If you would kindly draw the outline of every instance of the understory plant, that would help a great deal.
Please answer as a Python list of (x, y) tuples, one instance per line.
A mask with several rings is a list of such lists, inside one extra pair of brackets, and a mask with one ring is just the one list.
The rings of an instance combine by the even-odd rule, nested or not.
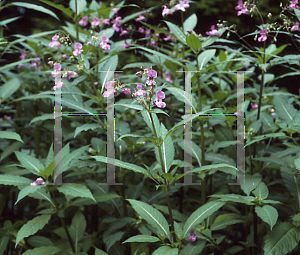
[[(240, 36), (236, 26), (220, 20), (216, 25), (207, 25), (206, 35), (196, 34), (198, 19), (197, 14), (186, 15), (195, 2), (186, 0), (162, 2), (146, 10), (125, 0), (113, 5), (95, 1), (73, 0), (64, 5), (45, 0), (33, 2), (0, 2), (0, 13), (13, 5), (27, 9), (34, 9), (62, 23), (59, 29), (26, 35), (16, 34), (12, 37), (1, 37), (0, 97), (1, 111), (0, 150), (0, 187), (0, 254), (50, 254), (54, 255), (75, 254), (189, 255), (232, 254), (266, 255), (299, 254), (300, 190), (300, 136), (300, 89), (299, 84), (287, 84), (299, 88), (299, 95), (278, 86), (279, 81), (288, 82), (290, 77), (299, 77), (299, 34), (300, 8), (297, 0), (283, 2), (279, 7), (279, 13), (270, 13), (265, 17), (261, 14), (259, 2), (239, 0), (235, 7), (237, 16), (250, 15), (254, 21), (260, 22), (255, 32)], [(0, 22), (2, 36), (6, 25), (16, 20), (12, 18)], [(159, 22), (150, 23), (154, 10), (159, 10)], [(283, 44), (277, 39), (279, 35), (289, 38), (289, 43)], [(240, 169), (236, 163), (243, 154), (244, 167)], [(180, 22), (174, 23), (170, 17), (180, 14)], [(9, 55), (18, 54), (18, 61), (9, 61)], [(244, 126), (243, 134), (238, 132), (241, 119)], [(243, 147), (242, 151), (237, 150), (241, 135)], [(128, 9), (133, 12), (123, 17), (121, 12)], [(297, 54), (286, 53), (291, 46)], [(274, 68), (283, 69), (282, 73), (273, 73)], [(254, 37), (253, 46), (245, 38)], [(243, 104), (236, 105), (242, 97)]]

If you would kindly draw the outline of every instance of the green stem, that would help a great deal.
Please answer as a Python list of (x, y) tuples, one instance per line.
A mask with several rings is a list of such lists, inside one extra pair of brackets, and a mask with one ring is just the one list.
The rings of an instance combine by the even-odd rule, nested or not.
[(257, 227), (257, 215), (254, 209), (254, 205), (253, 208), (253, 217), (254, 233), (254, 244), (257, 246), (253, 247), (253, 252), (254, 250), (253, 254), (257, 254), (258, 242)]
[[(165, 178), (164, 180), (165, 184), (165, 188), (164, 190), (166, 195), (168, 208), (169, 213), (169, 217), (171, 225), (171, 230), (173, 238), (173, 242), (176, 242), (176, 238), (174, 224), (172, 214), (171, 205), (170, 201), (169, 192), (168, 182)], [(161, 166), (163, 173), (166, 173), (166, 170), (165, 170), (162, 157), (161, 146), (157, 146), (159, 151), (159, 155), (161, 164)], [(158, 140), (158, 138), (154, 123), (153, 118), (151, 113), (149, 113), (153, 129), (156, 140), (157, 142)]]
[(76, 40), (78, 43), (79, 39), (79, 29), (77, 19), (77, 15), (78, 9), (77, 11), (78, 5), (77, 4), (77, 0), (75, 0), (75, 18), (76, 32)]
[(62, 225), (66, 234), (72, 250), (74, 254), (75, 252), (76, 254), (76, 251), (73, 243), (69, 232), (63, 218), (58, 215), (59, 209), (57, 201), (53, 191), (52, 189), (51, 191), (54, 201), (55, 206), (57, 210), (57, 215), (60, 219)]
[[(182, 30), (184, 34), (184, 25), (183, 12), (179, 12), (181, 13)], [(182, 44), (182, 52), (183, 56), (182, 54), (183, 60), (185, 56), (185, 46), (186, 45)]]

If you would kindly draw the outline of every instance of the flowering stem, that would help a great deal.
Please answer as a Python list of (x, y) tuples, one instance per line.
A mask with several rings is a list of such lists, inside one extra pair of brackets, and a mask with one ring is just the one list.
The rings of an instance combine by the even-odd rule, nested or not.
[(69, 232), (67, 228), (63, 218), (59, 216), (58, 211), (59, 213), (59, 207), (55, 196), (53, 190), (51, 190), (51, 191), (54, 201), (55, 206), (57, 211), (57, 215), (60, 219), (62, 225), (66, 234), (72, 250), (74, 254), (75, 253), (76, 253), (75, 247), (74, 246)]
[(77, 4), (77, 0), (75, 0), (75, 17), (76, 31), (76, 40), (78, 43), (79, 39), (79, 32), (77, 18), (77, 12), (78, 12), (77, 8), (78, 8)]
[[(169, 214), (169, 217), (171, 225), (171, 231), (173, 234), (173, 242), (176, 242), (176, 238), (174, 226), (172, 214), (171, 205), (170, 201), (169, 192), (168, 181), (164, 178), (165, 185), (165, 189), (164, 190), (167, 198), (167, 202)], [(161, 166), (163, 173), (166, 173), (166, 170), (165, 170), (162, 157), (161, 146), (157, 146), (159, 151), (159, 155), (161, 164)], [(157, 142), (158, 140), (158, 138), (154, 123), (153, 118), (151, 113), (149, 112), (150, 117), (153, 129), (155, 136)]]

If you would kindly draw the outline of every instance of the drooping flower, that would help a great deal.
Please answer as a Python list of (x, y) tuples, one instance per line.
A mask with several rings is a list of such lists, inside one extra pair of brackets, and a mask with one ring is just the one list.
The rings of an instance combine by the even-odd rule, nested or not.
[(154, 79), (155, 78), (157, 77), (157, 72), (151, 68), (149, 68), (148, 71), (147, 75), (148, 77), (146, 83), (148, 85), (156, 85), (156, 83)]
[(58, 42), (59, 35), (56, 35), (52, 37), (52, 42), (50, 42), (49, 47), (52, 47), (57, 46), (55, 47), (60, 48), (61, 45), (60, 42)]
[(295, 8), (300, 9), (300, 8), (298, 5), (297, 7), (298, 0), (292, 0), (292, 2), (289, 6), (289, 8), (291, 11)]
[(258, 39), (259, 42), (262, 42), (267, 40), (266, 31), (265, 29), (261, 30), (260, 31), (260, 37)]
[(109, 37), (103, 36), (101, 37), (102, 41), (100, 44), (100, 48), (104, 49), (105, 50), (109, 50), (110, 49), (110, 45), (108, 43), (109, 39), (107, 38)]
[(82, 53), (83, 53), (83, 50), (81, 50), (82, 48), (82, 44), (80, 43), (75, 43), (74, 45), (75, 51), (73, 51), (73, 55), (78, 56)]
[(117, 14), (118, 13), (118, 9), (116, 8), (112, 8), (114, 9), (110, 10)]
[(166, 107), (166, 103), (165, 102), (161, 102), (163, 101), (161, 100), (165, 98), (165, 94), (164, 92), (159, 90), (159, 91), (156, 92), (156, 97), (153, 102), (154, 102), (155, 105), (160, 108), (164, 108)]
[(36, 179), (37, 180), (29, 185), (33, 186), (42, 185), (46, 183), (44, 182), (43, 178), (40, 177)]
[(103, 22), (104, 24), (109, 25), (110, 23), (110, 19), (105, 19)]
[(162, 14), (163, 18), (164, 16), (169, 14), (173, 14), (173, 13), (170, 8), (169, 10), (165, 4), (163, 11), (162, 10)]
[(136, 73), (136, 76), (139, 76), (137, 77), (142, 78), (142, 72), (140, 71)]
[(206, 32), (207, 35), (212, 36), (219, 36), (219, 34), (218, 30), (215, 29), (215, 25), (212, 25), (211, 27), (211, 31)]
[(79, 25), (83, 27), (87, 25), (88, 21), (88, 17), (86, 16), (85, 16), (79, 21)]
[(127, 30), (123, 30), (121, 26), (121, 32), (119, 36), (121, 37), (122, 36), (128, 34), (128, 31)]
[(131, 97), (132, 97), (132, 93), (130, 89), (128, 88), (124, 88), (123, 91), (123, 93)]
[(238, 2), (238, 6), (235, 7), (235, 10), (240, 10), (237, 12), (237, 16), (240, 16), (242, 14), (247, 14), (251, 13), (249, 11), (245, 6), (242, 0), (239, 0)]
[(122, 49), (124, 49), (131, 46), (131, 45), (126, 42), (126, 39), (125, 41), (125, 45), (122, 46)]
[(297, 20), (294, 26), (292, 26), (291, 31), (299, 31), (299, 23)]
[(103, 97), (108, 97), (112, 94), (115, 94), (116, 96), (117, 93), (114, 87), (114, 81), (109, 81), (105, 84), (105, 88), (108, 90), (103, 93)]
[(137, 86), (138, 91), (135, 93), (135, 97), (141, 96), (146, 97), (147, 97), (147, 93), (142, 86), (140, 82)]
[(258, 105), (252, 102), (249, 104), (251, 105), (251, 109), (255, 109), (258, 108)]
[(194, 230), (192, 230), (191, 232), (190, 230), (190, 235), (189, 240), (192, 242), (196, 241), (196, 235)]
[(94, 26), (98, 26), (100, 22), (99, 21), (98, 17), (96, 16), (93, 17), (93, 22), (91, 22), (91, 25)]
[(139, 17), (134, 20), (136, 21), (140, 21), (145, 20), (145, 17), (141, 15), (143, 14), (139, 13)]
[(21, 56), (18, 58), (23, 59), (25, 59), (27, 55), (26, 53), (25, 55), (25, 50), (21, 50)]
[(69, 75), (68, 80), (70, 80), (72, 78), (78, 77), (78, 74), (76, 72), (72, 71), (71, 71)]

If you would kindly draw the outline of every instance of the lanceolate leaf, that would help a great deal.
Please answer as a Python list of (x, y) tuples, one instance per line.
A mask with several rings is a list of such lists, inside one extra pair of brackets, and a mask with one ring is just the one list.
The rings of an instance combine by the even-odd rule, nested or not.
[(167, 21), (165, 21), (165, 22), (168, 26), (170, 30), (171, 30), (173, 34), (182, 44), (186, 45), (186, 35), (182, 32), (180, 28), (172, 23)]
[(49, 221), (51, 217), (51, 215), (40, 215), (42, 216), (38, 216), (33, 219), (29, 221), (24, 225), (22, 226), (17, 235), (15, 248), (17, 246), (20, 241), (24, 238), (34, 234), (39, 230), (43, 228)]
[(13, 78), (0, 87), (0, 99), (3, 100), (10, 97), (15, 91), (17, 91), (20, 85), (20, 80), (16, 78)]
[(74, 151), (70, 154), (66, 155), (68, 156), (63, 157), (62, 162), (62, 172), (63, 172), (69, 169), (70, 167), (69, 168), (69, 163), (72, 161), (77, 161), (78, 159), (89, 146), (90, 145), (85, 145), (87, 146), (84, 146)]
[(183, 236), (185, 237), (191, 229), (191, 228), (197, 224), (201, 223), (203, 220), (211, 215), (216, 211), (222, 207), (225, 203), (226, 202), (213, 201), (211, 202), (209, 202), (202, 206), (193, 213), (191, 215), (187, 220), (184, 226), (183, 232)]
[(34, 170), (30, 172), (34, 173), (36, 175), (40, 176), (40, 170), (44, 170), (44, 167), (42, 163), (37, 159), (27, 154), (20, 152), (16, 151), (15, 153), (22, 166), (29, 170)]
[(91, 192), (88, 188), (80, 184), (71, 184), (69, 185), (65, 185), (58, 187), (58, 189), (60, 192), (66, 194), (64, 195), (69, 195), (75, 197), (84, 197), (89, 198), (95, 201), (96, 203), (96, 201)]
[(130, 237), (130, 238), (123, 242), (123, 243), (132, 242), (159, 242), (160, 240), (160, 239), (154, 236), (148, 235), (138, 235), (136, 236)]
[(156, 209), (146, 203), (139, 201), (131, 199), (127, 199), (131, 204), (134, 210), (144, 219), (151, 225), (156, 228), (157, 228), (157, 233), (162, 235), (165, 237), (169, 237), (170, 233), (168, 223), (167, 221), (161, 213)]
[(98, 124), (94, 123), (92, 124), (85, 124), (76, 128), (74, 136), (74, 138), (80, 133), (83, 131), (92, 130), (97, 129), (95, 128), (100, 128), (102, 127)]
[(0, 184), (9, 185), (19, 186), (20, 185), (29, 185), (32, 181), (29, 179), (21, 176), (9, 175), (0, 175)]
[(300, 240), (300, 230), (295, 226), (288, 222), (285, 222), (281, 223), (270, 232), (266, 235), (264, 250), (264, 255), (283, 255), (287, 254), (291, 251), (296, 247)]
[(29, 194), (32, 193), (36, 192), (36, 191), (42, 187), (42, 185), (39, 185), (35, 186), (27, 186), (20, 191), (18, 197), (17, 202), (16, 200), (15, 205), (23, 198)]
[(262, 207), (255, 206), (255, 211), (260, 218), (265, 222), (269, 224), (272, 231), (273, 226), (276, 224), (278, 218), (278, 214), (277, 210), (273, 207), (269, 205), (265, 205)]
[(43, 247), (38, 247), (33, 249), (28, 250), (21, 255), (51, 255), (57, 254), (60, 250), (61, 252), (60, 248), (53, 246), (41, 246)]
[(161, 135), (160, 134), (160, 124), (156, 114), (154, 113), (150, 113), (146, 111), (142, 111), (141, 113), (148, 127), (149, 127), (153, 134), (154, 134), (152, 123), (151, 119), (150, 114), (152, 115), (152, 120), (153, 118), (154, 126), (158, 137), (159, 139)]

